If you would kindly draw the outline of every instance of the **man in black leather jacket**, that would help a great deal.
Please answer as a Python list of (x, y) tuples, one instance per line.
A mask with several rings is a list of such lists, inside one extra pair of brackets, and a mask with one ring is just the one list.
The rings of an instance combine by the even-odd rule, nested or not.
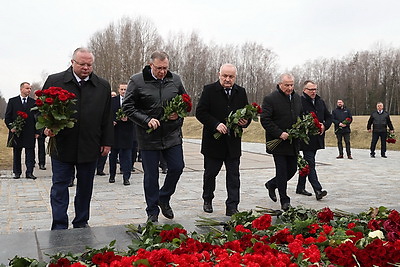
[[(148, 221), (158, 222), (159, 206), (163, 215), (171, 220), (174, 215), (169, 203), (172, 195), (175, 191), (177, 183), (183, 171), (184, 165), (182, 145), (182, 129), (183, 119), (179, 117), (177, 113), (173, 113), (168, 117), (168, 121), (161, 121), (161, 118), (164, 114), (163, 106), (169, 101), (176, 96), (186, 93), (180, 78), (178, 75), (169, 71), (169, 59), (167, 53), (156, 51), (151, 56), (149, 65), (145, 66), (142, 73), (138, 73), (132, 76), (129, 81), (122, 108), (126, 115), (137, 125), (136, 130), (138, 145), (141, 152), (142, 162), (144, 173), (144, 185), (145, 197), (147, 205), (146, 211), (148, 216)], [(168, 170), (163, 186), (159, 188), (159, 170), (160, 150), (167, 163)], [(147, 130), (152, 129), (150, 133)]]

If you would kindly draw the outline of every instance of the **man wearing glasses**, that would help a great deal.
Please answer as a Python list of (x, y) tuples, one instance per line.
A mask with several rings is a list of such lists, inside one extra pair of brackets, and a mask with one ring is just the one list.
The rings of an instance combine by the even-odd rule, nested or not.
[[(136, 130), (138, 145), (141, 152), (142, 162), (144, 173), (144, 189), (147, 206), (146, 210), (148, 217), (148, 221), (154, 222), (158, 222), (158, 215), (161, 207), (161, 212), (166, 218), (171, 219), (175, 217), (170, 204), (171, 197), (175, 191), (177, 183), (183, 171), (184, 165), (182, 145), (182, 133), (181, 128), (183, 123), (183, 119), (179, 117), (177, 113), (173, 113), (168, 117), (168, 121), (162, 121), (160, 120), (164, 113), (163, 106), (174, 97), (185, 93), (184, 87), (179, 76), (169, 71), (169, 56), (164, 52), (157, 51), (151, 54), (149, 64), (143, 69), (142, 73), (137, 73), (130, 78), (122, 107), (124, 112), (130, 120), (137, 124)], [(168, 170), (162, 187), (159, 186), (159, 163), (161, 153), (166, 161)]]
[[(332, 115), (328, 110), (325, 103), (317, 93), (317, 84), (310, 80), (306, 80), (303, 84), (303, 95), (301, 96), (302, 104), (302, 114), (307, 114), (313, 112), (317, 115), (318, 119), (321, 124), (321, 132), (317, 135), (309, 135), (309, 144), (300, 141), (300, 148), (303, 152), (304, 159), (308, 162), (310, 169), (310, 173), (307, 175), (309, 180), (315, 193), (316, 199), (320, 200), (327, 195), (327, 191), (322, 189), (322, 187), (318, 180), (318, 178), (315, 167), (315, 158), (317, 150), (325, 148), (325, 132), (328, 130), (332, 123)], [(299, 175), (296, 193), (308, 196), (313, 195), (305, 189), (306, 179), (307, 176), (301, 176)]]
[[(72, 223), (74, 228), (84, 228), (88, 227), (90, 204), (93, 188), (93, 182), (99, 153), (104, 156), (109, 153), (113, 140), (113, 129), (111, 109), (111, 88), (108, 82), (93, 73), (94, 56), (91, 51), (85, 48), (79, 48), (74, 51), (71, 62), (72, 66), (65, 71), (50, 75), (44, 84), (43, 89), (51, 87), (60, 87), (76, 95), (77, 103), (73, 107), (77, 112), (73, 115), (77, 120), (73, 128), (66, 128), (62, 130), (55, 136), (57, 152), (51, 155), (52, 167), (52, 186), (50, 196), (53, 219), (51, 230), (68, 229), (68, 217), (67, 213), (69, 201), (68, 187), (76, 169), (77, 187), (74, 201), (75, 211), (75, 217)], [(44, 134), (54, 138), (54, 132), (46, 128)]]

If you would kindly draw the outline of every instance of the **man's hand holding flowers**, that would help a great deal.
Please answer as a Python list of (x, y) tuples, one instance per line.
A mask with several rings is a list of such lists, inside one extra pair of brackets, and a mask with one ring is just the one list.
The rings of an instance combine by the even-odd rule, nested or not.
[(150, 133), (155, 130), (160, 126), (160, 121), (177, 120), (179, 117), (184, 118), (191, 111), (192, 107), (191, 99), (189, 95), (187, 94), (181, 94), (183, 95), (178, 95), (171, 99), (163, 109), (164, 109), (164, 114), (160, 120), (153, 118), (152, 117), (148, 123), (149, 130), (148, 128), (147, 133)]
[(349, 125), (351, 122), (352, 121), (351, 118), (347, 117), (349, 118), (347, 118), (338, 124), (339, 125), (338, 129), (335, 130), (335, 133), (340, 130), (342, 130), (345, 126), (346, 128), (348, 124)]
[(241, 137), (243, 132), (243, 127), (247, 125), (250, 120), (258, 121), (258, 115), (261, 111), (261, 107), (257, 103), (253, 102), (254, 103), (245, 106), (244, 108), (236, 110), (236, 112), (231, 112), (226, 120), (226, 125), (222, 123), (218, 124), (216, 128), (217, 132), (214, 135), (214, 139), (218, 139), (224, 134), (229, 134), (230, 131), (233, 131), (235, 137)]

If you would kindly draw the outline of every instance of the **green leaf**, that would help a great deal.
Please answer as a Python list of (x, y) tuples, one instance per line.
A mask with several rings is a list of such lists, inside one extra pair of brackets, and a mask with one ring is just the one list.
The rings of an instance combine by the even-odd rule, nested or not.
[(44, 128), (45, 126), (45, 124), (43, 122), (39, 121), (37, 121), (35, 125), (36, 129), (39, 129), (37, 130)]

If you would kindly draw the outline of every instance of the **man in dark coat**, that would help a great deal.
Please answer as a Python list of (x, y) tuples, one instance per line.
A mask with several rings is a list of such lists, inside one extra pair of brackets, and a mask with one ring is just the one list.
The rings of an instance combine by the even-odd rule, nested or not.
[(267, 147), (267, 153), (273, 154), (276, 171), (276, 176), (264, 184), (268, 190), (269, 196), (275, 203), (277, 200), (275, 190), (278, 188), (282, 210), (288, 210), (290, 207), (290, 198), (287, 194), (287, 182), (293, 177), (297, 170), (298, 140), (294, 139), (290, 143), (288, 131), (297, 120), (300, 115), (302, 109), (300, 96), (294, 90), (294, 77), (290, 74), (282, 74), (276, 90), (264, 97), (261, 116), (261, 123), (266, 132), (266, 142), (278, 139), (283, 140), (272, 150)]
[[(123, 104), (123, 111), (136, 125), (136, 135), (141, 155), (144, 172), (144, 189), (147, 206), (146, 210), (148, 217), (147, 221), (158, 222), (159, 207), (164, 216), (169, 219), (175, 218), (170, 204), (171, 197), (175, 191), (177, 183), (183, 171), (184, 165), (182, 142), (182, 130), (183, 118), (180, 118), (175, 111), (167, 118), (167, 121), (161, 120), (164, 114), (164, 106), (175, 97), (186, 93), (180, 78), (178, 75), (169, 71), (169, 60), (168, 55), (164, 52), (157, 51), (152, 53), (150, 60), (150, 64), (145, 67), (142, 72), (133, 75), (130, 79)], [(168, 170), (162, 188), (159, 187), (159, 171), (160, 151), (167, 162)]]
[[(237, 73), (236, 67), (231, 64), (225, 64), (220, 67), (219, 76), (219, 81), (205, 86), (196, 109), (196, 117), (203, 125), (201, 152), (204, 156), (203, 192), (202, 197), (204, 201), (203, 210), (209, 213), (213, 212), (212, 202), (216, 185), (216, 178), (223, 164), (225, 164), (226, 172), (226, 176), (227, 198), (225, 202), (226, 206), (226, 215), (230, 216), (238, 212), (238, 206), (240, 199), (240, 177), (239, 168), (241, 152), (241, 137), (235, 137), (233, 131), (227, 128), (226, 123), (226, 119), (230, 112), (234, 112), (238, 109), (244, 108), (249, 103), (245, 89), (235, 84)], [(251, 121), (242, 118), (237, 124), (242, 127), (247, 127)], [(214, 138), (214, 133), (219, 133), (223, 135), (219, 139)]]
[(130, 185), (129, 180), (131, 176), (132, 160), (132, 148), (134, 135), (133, 132), (134, 131), (133, 122), (125, 116), (117, 118), (117, 113), (122, 106), (123, 101), (127, 87), (127, 83), (121, 83), (118, 90), (120, 94), (112, 98), (112, 110), (114, 122), (114, 143), (111, 149), (111, 152), (109, 156), (109, 167), (110, 173), (109, 182), (114, 184), (116, 175), (117, 163), (117, 158), (119, 158), (120, 167), (123, 174), (123, 185)]
[[(375, 150), (379, 137), (381, 140), (381, 157), (387, 158), (386, 153), (386, 148), (387, 128), (392, 133), (394, 132), (394, 128), (392, 123), (390, 117), (389, 113), (384, 110), (384, 106), (382, 102), (378, 102), (376, 106), (377, 110), (372, 113), (367, 123), (367, 128), (368, 132), (372, 132), (372, 137), (370, 149), (370, 156), (375, 159)], [(370, 129), (372, 125), (372, 130)]]
[[(29, 96), (31, 89), (31, 85), (27, 82), (20, 83), (20, 95), (9, 99), (6, 110), (5, 117), (5, 123), (9, 130), (8, 143), (14, 134), (14, 139), (11, 145), (13, 148), (13, 179), (19, 179), (22, 173), (21, 160), (22, 149), (25, 149), (26, 178), (31, 179), (36, 179), (33, 173), (35, 164), (35, 153), (34, 151), (36, 139), (39, 135), (39, 133), (35, 128), (35, 120), (34, 113), (29, 110), (35, 105), (35, 100)], [(18, 118), (17, 111), (25, 112), (29, 117), (25, 119), (25, 123), (18, 138), (15, 134), (16, 129), (11, 127), (11, 124)]]
[[(317, 135), (309, 135), (309, 143), (307, 144), (302, 141), (300, 143), (300, 148), (303, 152), (304, 159), (308, 162), (310, 173), (308, 174), (308, 178), (314, 190), (317, 201), (327, 195), (327, 191), (322, 189), (322, 187), (319, 181), (315, 167), (315, 157), (318, 149), (325, 149), (325, 133), (330, 127), (332, 123), (332, 115), (328, 110), (324, 101), (317, 93), (317, 84), (310, 80), (306, 80), (303, 85), (303, 95), (301, 96), (302, 104), (302, 114), (308, 114), (311, 112), (315, 113), (321, 125), (321, 132)], [(305, 189), (305, 185), (307, 176), (303, 176), (299, 174), (298, 182), (297, 186), (296, 193), (308, 196), (313, 195)]]
[[(75, 209), (75, 217), (72, 223), (74, 228), (88, 227), (90, 204), (93, 187), (93, 183), (97, 160), (100, 152), (104, 157), (109, 153), (113, 140), (113, 127), (112, 123), (110, 85), (107, 81), (99, 77), (93, 73), (94, 56), (91, 51), (85, 48), (79, 48), (74, 51), (71, 62), (72, 66), (63, 72), (50, 75), (43, 86), (44, 89), (51, 87), (60, 87), (76, 95), (77, 101), (73, 107), (77, 112), (73, 115), (77, 120), (73, 128), (66, 128), (60, 131), (55, 137), (57, 151), (51, 155), (52, 165), (52, 185), (50, 197), (51, 201), (53, 220), (51, 229), (68, 229), (68, 217), (67, 212), (69, 201), (68, 187), (76, 167), (77, 186), (74, 205)], [(52, 130), (46, 128), (43, 132), (48, 136), (54, 136)]]
[(347, 156), (349, 159), (353, 159), (351, 154), (350, 135), (351, 131), (350, 124), (352, 123), (353, 119), (352, 115), (349, 109), (346, 108), (343, 100), (339, 99), (337, 101), (337, 107), (332, 112), (332, 118), (335, 128), (335, 135), (336, 135), (339, 154), (336, 158), (339, 159), (343, 158), (343, 145), (342, 140), (344, 140)]

